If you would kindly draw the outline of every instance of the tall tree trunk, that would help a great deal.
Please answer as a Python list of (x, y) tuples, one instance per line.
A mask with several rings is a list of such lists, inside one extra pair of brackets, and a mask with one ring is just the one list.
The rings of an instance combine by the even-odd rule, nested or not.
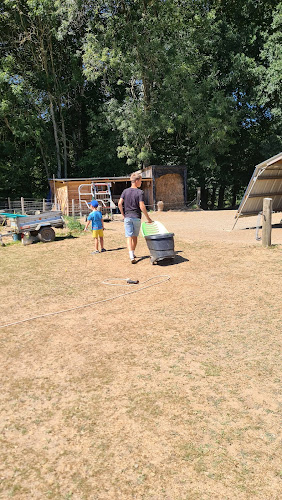
[[(53, 98), (49, 89), (48, 94), (50, 106), (50, 111), (53, 127), (54, 136), (56, 148), (57, 160), (57, 177), (61, 179), (61, 170), (60, 149), (58, 135), (58, 127), (56, 121), (53, 102)], [(45, 34), (43, 25), (41, 25), (40, 48), (41, 55), (43, 67), (47, 77), (49, 77), (48, 60), (44, 44), (44, 36)]]
[(207, 200), (208, 196), (207, 190), (204, 184), (202, 184), (200, 185), (201, 189), (201, 205), (202, 209), (207, 210), (208, 206), (207, 205)]
[(237, 187), (235, 184), (232, 189), (232, 196), (231, 205), (234, 209), (236, 205), (237, 195)]
[(49, 175), (48, 165), (46, 159), (46, 158), (41, 141), (39, 141), (39, 147), (41, 152), (42, 160), (43, 158), (43, 163), (45, 168), (47, 179), (50, 179), (50, 173)]
[(57, 177), (61, 179), (61, 166), (60, 153), (60, 149), (58, 135), (58, 130), (55, 116), (53, 103), (53, 99), (50, 93), (47, 95), (49, 96), (50, 108), (51, 117), (52, 119), (54, 136), (56, 148), (57, 158)]
[(63, 145), (63, 150), (64, 172), (64, 177), (67, 178), (67, 143), (66, 138), (65, 125), (62, 110), (61, 94), (60, 89), (60, 84), (58, 81), (57, 74), (54, 63), (53, 56), (53, 48), (52, 39), (50, 35), (47, 42), (48, 44), (49, 54), (51, 65), (51, 70), (53, 77), (54, 85), (59, 109), (59, 113), (61, 122), (61, 130)]
[(218, 209), (223, 209), (224, 207), (224, 198), (225, 190), (226, 186), (224, 185), (220, 185), (218, 199)]
[(211, 195), (210, 208), (212, 211), (214, 208), (215, 202), (216, 192), (216, 188), (217, 187), (213, 186)]
[(63, 149), (64, 167), (64, 177), (67, 178), (67, 143), (66, 138), (65, 125), (62, 111), (61, 102), (60, 104), (60, 113), (62, 128)]

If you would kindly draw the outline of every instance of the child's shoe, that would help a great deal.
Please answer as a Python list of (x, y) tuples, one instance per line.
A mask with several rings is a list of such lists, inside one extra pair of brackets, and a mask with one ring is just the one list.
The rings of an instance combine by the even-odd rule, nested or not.
[(94, 250), (96, 251), (91, 252), (91, 254), (98, 254), (99, 252), (99, 250)]
[(106, 252), (106, 250), (107, 249), (103, 248), (102, 247), (101, 252)]

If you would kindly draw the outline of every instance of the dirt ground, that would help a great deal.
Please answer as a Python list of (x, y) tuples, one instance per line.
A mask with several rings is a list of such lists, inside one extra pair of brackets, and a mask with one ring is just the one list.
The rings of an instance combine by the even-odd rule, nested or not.
[[(176, 261), (151, 266), (146, 241), (141, 236), (137, 248), (138, 264), (130, 265), (121, 220), (106, 223), (104, 254), (92, 255), (93, 241), (89, 232), (76, 235), (60, 230), (54, 243), (24, 246), (18, 241), (0, 249), (0, 343), (1, 402), (0, 413), (0, 498), (72, 500), (243, 500), (247, 499), (276, 500), (281, 499), (281, 434), (279, 406), (281, 363), (281, 315), (282, 235), (281, 214), (275, 214), (271, 248), (265, 249), (255, 238), (256, 217), (240, 220), (232, 232), (235, 212), (170, 212), (152, 214), (174, 233)], [(128, 277), (140, 280), (140, 285), (110, 286), (101, 283), (107, 279)], [(5, 324), (63, 310), (67, 311), (2, 328)]]

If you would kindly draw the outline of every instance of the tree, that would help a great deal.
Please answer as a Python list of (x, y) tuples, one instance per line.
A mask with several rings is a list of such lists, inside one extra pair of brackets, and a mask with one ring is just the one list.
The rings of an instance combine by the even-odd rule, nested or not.
[(263, 65), (260, 66), (260, 81), (258, 86), (258, 90), (260, 99), (260, 104), (268, 111), (271, 122), (271, 142), (264, 141), (264, 146), (268, 151), (273, 149), (274, 144), (278, 153), (281, 149), (282, 141), (282, 88), (281, 84), (282, 64), (282, 5), (281, 1), (273, 11), (273, 19), (264, 36), (264, 44), (261, 50), (261, 58)]
[[(57, 176), (119, 175), (148, 164), (184, 164), (188, 166), (189, 185), (192, 190), (201, 185), (207, 207), (223, 206), (225, 197), (231, 205), (247, 183), (250, 169), (267, 155), (275, 154), (281, 143), (281, 2), (274, 0), (122, 0), (71, 0), (65, 3), (54, 0), (4, 0), (1, 5), (0, 86), (2, 101), (0, 112), (0, 131), (2, 139), (2, 186), (6, 185), (10, 170), (16, 170), (18, 179), (24, 169), (28, 189), (37, 190), (44, 184), (43, 179), (56, 171)], [(35, 175), (35, 186), (30, 186)]]

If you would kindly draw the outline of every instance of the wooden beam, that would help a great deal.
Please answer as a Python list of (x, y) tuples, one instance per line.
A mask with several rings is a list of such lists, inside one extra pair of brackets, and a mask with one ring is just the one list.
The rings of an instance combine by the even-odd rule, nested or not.
[(255, 194), (251, 194), (250, 193), (249, 198), (265, 198), (277, 196), (282, 196), (282, 192), (275, 192), (277, 193), (273, 192), (275, 193), (265, 193)]
[(257, 181), (270, 180), (281, 180), (282, 182), (282, 176), (266, 176), (268, 177), (264, 176), (266, 177), (259, 176), (257, 179)]

